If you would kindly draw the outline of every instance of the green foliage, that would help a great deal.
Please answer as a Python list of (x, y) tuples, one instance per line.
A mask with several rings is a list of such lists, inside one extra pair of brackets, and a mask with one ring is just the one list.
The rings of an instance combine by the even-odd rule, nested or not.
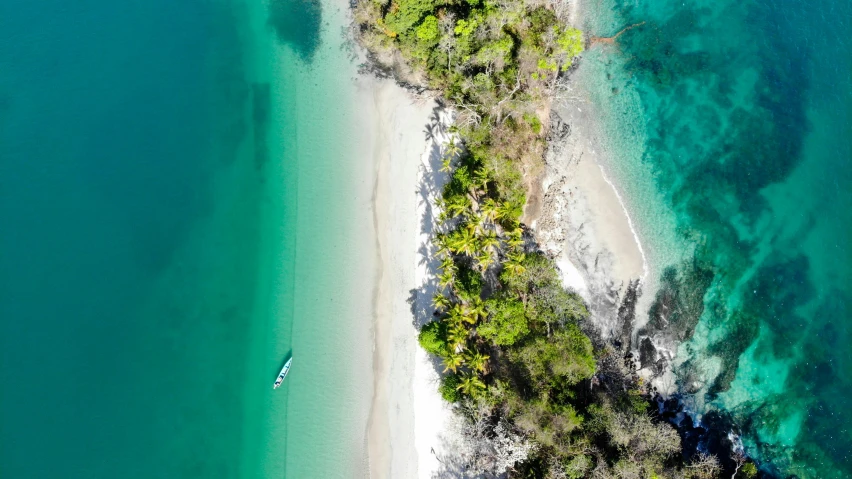
[(443, 357), (449, 353), (447, 341), (447, 329), (446, 324), (440, 321), (433, 321), (424, 325), (421, 329), (418, 335), (418, 340), (421, 347), (426, 351), (431, 354)]
[(583, 420), (571, 405), (557, 405), (541, 399), (535, 399), (530, 401), (516, 402), (513, 419), (519, 428), (536, 438), (537, 442), (547, 447), (559, 449), (566, 445), (572, 432), (581, 426)]
[(452, 374), (445, 376), (441, 379), (441, 383), (439, 387), (439, 391), (443, 399), (451, 403), (458, 402), (462, 396), (458, 389), (458, 388), (461, 383), (461, 378), (456, 374)]
[(476, 63), (483, 66), (487, 65), (492, 66), (498, 71), (502, 71), (506, 66), (511, 64), (511, 57), (515, 44), (514, 39), (508, 35), (505, 35), (495, 40), (486, 43), (479, 49), (474, 57)]
[(584, 379), (591, 377), (595, 370), (595, 363), (591, 341), (576, 325), (571, 324), (555, 332), (549, 337), (536, 337), (526, 342), (510, 352), (511, 359), (525, 369), (533, 384), (540, 390), (548, 390), (552, 381), (558, 381), (568, 385), (573, 385)]
[(458, 20), (454, 29), (454, 33), (459, 36), (466, 37), (471, 35), (479, 25), (477, 18), (471, 18), (470, 20), (462, 19)]
[(416, 29), (416, 35), (418, 39), (425, 43), (432, 44), (436, 43), (440, 35), (437, 17), (429, 14)]
[[(507, 204), (518, 205), (522, 208), (526, 201), (526, 193), (522, 175), (516, 163), (502, 156), (497, 155), (487, 158), (485, 164), (492, 172), (492, 176), (496, 185), (496, 189), (498, 197)], [(521, 211), (517, 216), (520, 216)]]
[(529, 298), (527, 306), (528, 316), (534, 325), (549, 330), (556, 324), (576, 324), (579, 320), (588, 316), (588, 312), (582, 299), (578, 294), (564, 290), (559, 283), (551, 283), (539, 288)]
[(515, 274), (504, 272), (501, 276), (501, 281), (511, 290), (518, 293), (527, 293), (547, 286), (560, 284), (559, 276), (553, 265), (547, 257), (540, 253), (526, 255), (520, 263), (524, 268), (523, 272), (519, 274)]
[(457, 278), (457, 292), (461, 298), (467, 301), (471, 301), (480, 297), (482, 289), (482, 279), (479, 273), (470, 268), (465, 266), (460, 266)]
[(402, 34), (407, 32), (420, 22), (427, 13), (432, 12), (435, 6), (434, 1), (428, 0), (394, 0), (391, 5), (388, 15), (384, 18), (384, 23), (390, 31), (396, 34)]
[(680, 439), (676, 430), (667, 424), (653, 422), (647, 414), (613, 407), (608, 401), (602, 401), (602, 405), (596, 405), (589, 408), (591, 415), (589, 432), (600, 435), (605, 434), (610, 445), (616, 448), (625, 454), (633, 457), (641, 456), (651, 461), (662, 461), (676, 455), (681, 449)]
[(515, 343), (529, 333), (529, 328), (524, 306), (519, 300), (494, 298), (486, 301), (486, 306), (490, 318), (478, 328), (478, 334), (498, 346), (509, 346)]
[(585, 478), (593, 466), (593, 462), (592, 458), (584, 454), (573, 456), (563, 467), (563, 471), (568, 479), (580, 479)]
[(557, 39), (557, 43), (559, 47), (559, 54), (563, 55), (566, 60), (563, 64), (562, 69), (567, 70), (572, 64), (573, 59), (580, 55), (584, 49), (583, 35), (581, 31), (575, 28), (565, 28), (559, 35)]
[(758, 470), (756, 466), (753, 462), (748, 462), (741, 467), (739, 474), (746, 479), (751, 479), (757, 476)]
[(627, 403), (626, 407), (638, 414), (643, 414), (647, 412), (649, 405), (646, 399), (642, 396), (642, 392), (637, 389), (632, 389), (627, 391), (625, 398)]
[(523, 119), (529, 124), (533, 131), (537, 134), (541, 134), (542, 125), (541, 121), (536, 114), (524, 114)]
[(540, 6), (529, 12), (527, 17), (530, 25), (529, 29), (531, 34), (533, 44), (537, 46), (542, 46), (542, 35), (553, 27), (557, 25), (558, 21), (554, 12), (546, 7)]
[(551, 72), (558, 72), (558, 66), (556, 62), (545, 58), (540, 58), (537, 64), (538, 69)]

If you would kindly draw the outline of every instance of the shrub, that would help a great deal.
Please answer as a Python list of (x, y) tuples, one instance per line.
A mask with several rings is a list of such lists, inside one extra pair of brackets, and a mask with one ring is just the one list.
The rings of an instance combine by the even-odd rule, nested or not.
[(523, 117), (525, 121), (529, 124), (535, 134), (541, 134), (542, 124), (540, 120), (537, 115), (533, 114), (524, 114)]
[(421, 329), (418, 335), (418, 340), (421, 347), (426, 351), (431, 354), (443, 357), (448, 354), (448, 348), (446, 336), (446, 325), (440, 321), (433, 321), (424, 325)]
[(464, 265), (459, 265), (458, 272), (456, 277), (458, 290), (457, 292), (462, 299), (469, 301), (480, 297), (482, 289), (482, 277), (478, 272)]
[(744, 464), (740, 470), (740, 475), (747, 479), (751, 479), (757, 476), (758, 470), (755, 464), (751, 462), (747, 462), (749, 463)]
[(461, 382), (461, 378), (456, 374), (451, 374), (441, 378), (441, 383), (439, 387), (439, 391), (444, 400), (451, 403), (457, 402), (461, 399), (462, 395), (459, 391), (458, 388)]
[(575, 384), (584, 379), (591, 377), (595, 370), (595, 363), (591, 341), (576, 325), (568, 325), (564, 328), (556, 331), (549, 337), (538, 337), (526, 342), (519, 348), (511, 352), (510, 356), (515, 363), (520, 365), (525, 369), (538, 390), (546, 389), (551, 380), (557, 378), (570, 384)]
[(400, 34), (406, 33), (419, 23), (424, 16), (434, 8), (434, 3), (429, 0), (401, 0), (392, 2), (390, 12), (384, 19), (385, 24), (393, 33)]
[(529, 333), (528, 323), (523, 304), (519, 300), (493, 298), (486, 301), (486, 307), (489, 314), (489, 319), (477, 329), (479, 335), (499, 346), (509, 346), (515, 343)]

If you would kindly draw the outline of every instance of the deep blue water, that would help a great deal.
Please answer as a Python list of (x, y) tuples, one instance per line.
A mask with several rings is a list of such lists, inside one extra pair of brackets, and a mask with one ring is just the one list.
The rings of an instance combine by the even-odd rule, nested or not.
[[(827, 0), (737, 1), (672, 0), (632, 1), (594, 2), (586, 26), (593, 35), (608, 36), (631, 24), (641, 24), (623, 34), (614, 49), (597, 48), (588, 58), (597, 74), (596, 97), (618, 152), (613, 160), (624, 182), (644, 171), (665, 199), (666, 214), (674, 216), (683, 257), (657, 266), (662, 287), (649, 311), (651, 321), (637, 339), (649, 338), (659, 344), (683, 341), (674, 360), (678, 391), (686, 393), (698, 415), (719, 411), (730, 416), (743, 437), (748, 452), (781, 475), (820, 478), (852, 476), (852, 312), (850, 308), (852, 196), (852, 3)], [(642, 204), (643, 196), (634, 194), (633, 204)], [(643, 237), (651, 246), (661, 238)]]
[(246, 146), (252, 91), (241, 68), (245, 46), (237, 9), (227, 2), (10, 0), (0, 3), (0, 313), (0, 408), (0, 476), (5, 478), (182, 477), (235, 477), (245, 461), (242, 449), (245, 401), (240, 388), (245, 379), (257, 266), (259, 176), (254, 157)]

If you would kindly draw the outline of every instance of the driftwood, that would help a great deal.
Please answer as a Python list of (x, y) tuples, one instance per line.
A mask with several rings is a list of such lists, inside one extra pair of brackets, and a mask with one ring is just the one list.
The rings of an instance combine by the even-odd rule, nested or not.
[(594, 36), (590, 37), (590, 45), (601, 44), (615, 44), (618, 37), (627, 31), (643, 25), (647, 22), (644, 21), (642, 22), (630, 25), (624, 28), (612, 37), (600, 37)]

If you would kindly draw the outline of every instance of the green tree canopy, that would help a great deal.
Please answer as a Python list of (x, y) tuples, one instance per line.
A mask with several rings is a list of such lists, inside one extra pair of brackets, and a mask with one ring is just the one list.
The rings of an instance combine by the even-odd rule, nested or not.
[(553, 333), (550, 337), (539, 336), (524, 343), (511, 351), (510, 356), (513, 361), (523, 367), (539, 390), (547, 390), (551, 381), (555, 379), (568, 384), (575, 384), (584, 379), (591, 377), (595, 371), (595, 361), (591, 341), (576, 325), (569, 324)]
[(418, 341), (422, 348), (431, 354), (443, 357), (449, 353), (447, 341), (447, 329), (446, 324), (440, 321), (433, 321), (424, 325), (421, 329), (418, 335)]
[(385, 17), (384, 22), (388, 29), (397, 35), (406, 33), (421, 21), (425, 15), (433, 10), (435, 6), (434, 0), (394, 0), (391, 4), (388, 15)]
[(430, 44), (436, 43), (440, 35), (439, 27), (437, 18), (433, 15), (428, 15), (416, 29), (416, 35), (418, 39), (425, 43)]
[(509, 346), (515, 343), (529, 333), (529, 327), (524, 306), (520, 301), (513, 299), (499, 299), (493, 298), (486, 301), (486, 307), (489, 313), (489, 319), (477, 329), (479, 335), (499, 346)]

